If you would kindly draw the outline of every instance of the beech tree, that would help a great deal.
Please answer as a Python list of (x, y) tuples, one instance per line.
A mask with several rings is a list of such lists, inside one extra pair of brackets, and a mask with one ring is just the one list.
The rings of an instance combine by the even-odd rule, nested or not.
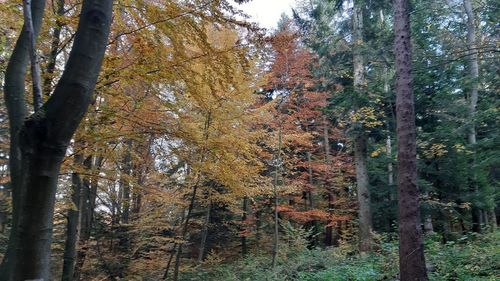
[[(28, 23), (24, 25), (8, 64), (5, 80), (4, 93), (9, 117), (11, 141), (10, 162), (13, 196), (13, 228), (11, 232), (7, 253), (3, 261), (1, 280), (49, 280), (50, 259), (54, 205), (60, 166), (72, 137), (90, 104), (106, 47), (111, 23), (112, 1), (106, 0), (84, 0), (78, 27), (70, 54), (64, 71), (51, 96), (38, 111), (28, 116), (28, 111), (24, 96), (25, 90), (24, 84), (29, 55), (29, 43)], [(40, 30), (45, 6), (45, 0), (34, 0), (31, 5), (33, 32), (32, 37), (36, 38)]]
[(398, 187), (398, 210), (400, 273), (400, 277), (402, 281), (416, 280), (421, 281), (428, 280), (424, 255), (422, 232), (420, 224), (419, 196), (417, 182), (416, 134), (414, 100), (412, 89), (411, 64), (410, 20), (407, 0), (394, 0), (394, 27), (395, 39), (394, 43), (396, 78), (396, 111), (398, 158), (398, 171), (397, 175)]

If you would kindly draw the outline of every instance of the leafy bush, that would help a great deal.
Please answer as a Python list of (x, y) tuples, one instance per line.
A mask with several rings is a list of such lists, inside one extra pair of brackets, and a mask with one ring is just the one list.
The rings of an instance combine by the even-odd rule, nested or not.
[(429, 273), (432, 280), (455, 280), (460, 281), (483, 280), (498, 280), (500, 276), (500, 232), (496, 232), (485, 236), (472, 233), (465, 235), (456, 241), (451, 241), (444, 244), (434, 241), (429, 241), (425, 244), (428, 251), (427, 257), (429, 262), (435, 269)]
[[(344, 244), (337, 248), (321, 249), (307, 249), (302, 243), (294, 244), (282, 243), (281, 251), (276, 268), (270, 268), (271, 256), (252, 256), (232, 263), (215, 266), (191, 268), (181, 276), (182, 280), (248, 281), (281, 281), (286, 280), (309, 281), (355, 281), (398, 280), (398, 248), (397, 241), (381, 243), (378, 252), (371, 255), (354, 255), (355, 249), (354, 245)], [(439, 243), (440, 239), (436, 237), (430, 237), (426, 242), (426, 257), (429, 269), (430, 280), (485, 281), (493, 281), (500, 276), (500, 231), (492, 234), (485, 235), (469, 234), (464, 236), (456, 241), (445, 244)], [(294, 230), (300, 235), (308, 232)]]

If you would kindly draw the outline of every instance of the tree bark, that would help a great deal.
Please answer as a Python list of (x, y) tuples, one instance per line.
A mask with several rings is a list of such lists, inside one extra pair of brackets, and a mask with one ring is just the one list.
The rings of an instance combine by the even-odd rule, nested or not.
[(394, 0), (394, 27), (395, 39), (394, 44), (396, 76), (396, 102), (398, 161), (398, 172), (397, 176), (398, 186), (398, 208), (399, 230), (399, 251), (400, 281), (407, 281), (414, 280), (423, 281), (428, 280), (425, 261), (422, 234), (420, 223), (419, 198), (417, 183), (416, 150), (416, 134), (415, 121), (414, 98), (412, 90), (410, 23), (408, 4), (408, 0)]
[(355, 157), (356, 174), (357, 182), (357, 194), (359, 205), (359, 214), (360, 248), (360, 252), (369, 252), (373, 250), (372, 225), (372, 219), (370, 203), (371, 199), (370, 193), (368, 187), (369, 187), (369, 183), (366, 165), (366, 158), (367, 148), (365, 136), (357, 136), (354, 143), (355, 147), (354, 153)]
[[(390, 131), (388, 129), (388, 133), (386, 141), (386, 145), (387, 161), (388, 161), (387, 168), (387, 180), (388, 192), (387, 196), (385, 200), (388, 202), (388, 206), (392, 206), (393, 202), (395, 201), (394, 182), (394, 174), (392, 160), (392, 140), (390, 135)], [(393, 219), (391, 215), (387, 214), (386, 222), (387, 224), (387, 231), (388, 233), (392, 232), (392, 229)]]
[[(73, 280), (73, 277), (77, 253), (76, 249), (79, 233), (79, 222), (81, 206), (82, 181), (79, 173), (74, 171), (72, 174), (72, 191), (71, 200), (73, 204), (68, 211), (67, 217), (66, 238), (63, 259), (63, 268), (61, 280), (66, 281)], [(74, 157), (74, 162), (75, 166), (83, 165), (83, 156), (77, 153)]]
[(386, 141), (386, 149), (388, 161), (387, 168), (387, 172), (389, 191), (389, 198), (391, 202), (394, 197), (393, 195), (392, 188), (394, 184), (394, 177), (392, 161), (392, 144), (391, 137), (392, 136), (388, 135)]
[[(369, 252), (373, 250), (372, 223), (368, 174), (366, 166), (367, 136), (363, 129), (360, 129), (354, 138), (354, 151), (356, 171), (356, 176), (359, 212), (359, 226), (360, 252)], [(354, 74), (353, 85), (356, 92), (361, 92), (365, 84), (364, 73), (364, 60), (362, 52), (363, 40), (363, 8), (358, 1), (354, 1), (353, 16), (353, 70)]]
[(469, 98), (469, 112), (470, 124), (468, 136), (469, 143), (473, 146), (477, 145), (476, 144), (475, 119), (476, 110), (478, 99), (478, 85), (479, 71), (478, 58), (476, 46), (476, 29), (474, 23), (475, 19), (473, 10), (471, 0), (463, 0), (464, 7), (467, 15), (467, 42), (469, 65), (469, 70), (471, 90)]
[[(29, 38), (24, 25), (13, 51), (7, 66), (4, 83), (4, 95), (9, 121), (10, 148), (9, 149), (9, 166), (11, 182), (12, 198), (12, 227), (9, 236), (9, 243), (0, 268), (0, 280), (5, 281), (10, 280), (15, 256), (14, 252), (17, 247), (19, 237), (18, 232), (18, 228), (21, 202), (24, 193), (22, 180), (23, 176), (21, 156), (19, 132), (27, 115), (27, 108), (25, 100), (25, 82), (26, 70), (29, 60)], [(34, 0), (31, 4), (31, 10), (34, 38), (37, 38), (41, 27), (45, 5), (45, 0)]]
[[(11, 280), (27, 280), (32, 279), (49, 280), (50, 261), (53, 215), (57, 182), (60, 166), (71, 138), (84, 115), (90, 102), (100, 69), (106, 46), (111, 22), (112, 1), (98, 0), (84, 0), (80, 19), (73, 46), (64, 72), (53, 94), (45, 104), (33, 115), (22, 123), (19, 134), (19, 146), (21, 153), (21, 168), (22, 174), (21, 185), (16, 187), (23, 192), (19, 213), (19, 221), (17, 227), (18, 242), (11, 267), (13, 271)], [(36, 13), (40, 16), (43, 12), (43, 3), (40, 7), (39, 1), (33, 2), (33, 7), (42, 8), (42, 11), (33, 11), (34, 27), (37, 20)], [(20, 48), (26, 48), (30, 42), (20, 40)], [(15, 108), (23, 107), (22, 112), (25, 112), (24, 105), (19, 100)], [(17, 78), (22, 80), (24, 76)]]
[(33, 107), (35, 112), (39, 110), (43, 103), (42, 95), (41, 82), (41, 73), (40, 69), (39, 60), (36, 49), (36, 38), (33, 29), (33, 24), (31, 12), (31, 0), (23, 0), (23, 7), (24, 21), (29, 40), (29, 56), (30, 58), (32, 85)]
[[(476, 167), (476, 146), (477, 142), (476, 137), (475, 120), (476, 110), (478, 99), (478, 91), (479, 69), (476, 38), (475, 18), (471, 0), (462, 0), (467, 17), (467, 42), (469, 66), (470, 92), (469, 99), (469, 122), (468, 141), (472, 148), (473, 153), (472, 158), (472, 170), (471, 168), (472, 176), (472, 188), (477, 202), (479, 196), (479, 187), (477, 182)], [(481, 219), (482, 215), (480, 213), (483, 211), (478, 207), (476, 202), (473, 202), (472, 206), (473, 218), (473, 231), (480, 232), (482, 227), (483, 220)]]

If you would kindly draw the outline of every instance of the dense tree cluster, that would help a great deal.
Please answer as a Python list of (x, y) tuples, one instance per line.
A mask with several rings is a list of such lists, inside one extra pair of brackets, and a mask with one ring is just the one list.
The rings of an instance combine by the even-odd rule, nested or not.
[(186, 271), (212, 267), (251, 255), (268, 257), (272, 270), (288, 255), (287, 249), (314, 249), (354, 245), (361, 256), (379, 251), (383, 240), (399, 240), (399, 280), (428, 280), (423, 235), (436, 235), (445, 243), (469, 232), (484, 233), (496, 230), (500, 155), (498, 131), (498, 9), (493, 0), (333, 1), (308, 0), (298, 2), (291, 18), (283, 14), (276, 29), (268, 32), (249, 22), (238, 8), (239, 1), (215, 0), (89, 0), (25, 1), (4, 0), (0, 6), (0, 68), (4, 99), (0, 105), (0, 280), (181, 280)]

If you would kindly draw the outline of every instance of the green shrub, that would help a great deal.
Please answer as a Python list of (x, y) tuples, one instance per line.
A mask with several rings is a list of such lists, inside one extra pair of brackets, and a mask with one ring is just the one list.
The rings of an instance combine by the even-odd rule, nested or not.
[[(354, 254), (356, 250), (354, 245), (344, 244), (337, 248), (319, 249), (307, 249), (303, 243), (282, 243), (277, 261), (277, 265), (275, 269), (270, 268), (271, 256), (251, 256), (235, 262), (214, 266), (198, 267), (190, 269), (181, 276), (182, 280), (219, 281), (283, 281), (287, 280), (308, 281), (359, 281), (398, 280), (398, 248), (397, 241), (392, 242), (381, 242), (378, 252), (370, 255), (359, 256)], [(464, 281), (496, 281), (500, 274), (500, 231), (493, 234), (484, 235), (470, 234), (462, 237), (456, 241), (445, 244), (440, 243), (439, 237), (430, 237), (426, 241), (426, 259), (429, 266), (429, 274), (430, 280), (437, 281), (451, 280)], [(294, 232), (300, 236), (307, 232), (299, 230)]]

